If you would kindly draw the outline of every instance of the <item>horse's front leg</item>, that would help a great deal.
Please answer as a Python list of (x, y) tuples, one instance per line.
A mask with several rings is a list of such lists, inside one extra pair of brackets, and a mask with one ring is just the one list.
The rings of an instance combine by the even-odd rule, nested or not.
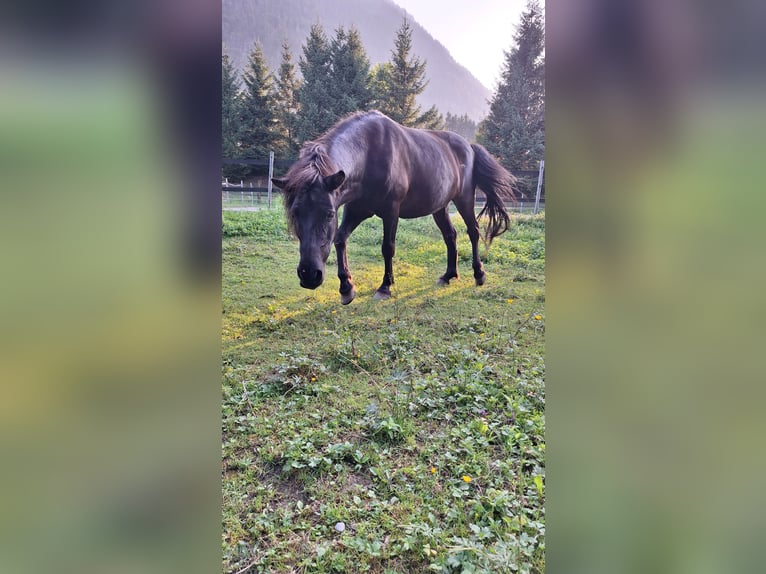
[(434, 213), (433, 217), (443, 236), (447, 249), (447, 268), (445, 274), (439, 278), (437, 284), (444, 286), (448, 285), (451, 279), (459, 277), (457, 269), (457, 262), (458, 258), (456, 238), (457, 238), (457, 232), (449, 217), (449, 207), (443, 209)]
[(376, 292), (374, 296), (375, 300), (387, 299), (391, 297), (390, 286), (394, 284), (394, 277), (392, 263), (393, 258), (395, 254), (395, 241), (398, 224), (398, 214), (383, 218), (384, 232), (382, 247), (382, 252), (385, 267), (383, 280), (381, 285)]
[(363, 221), (371, 216), (371, 214), (366, 214), (355, 210), (347, 205), (344, 211), (343, 220), (336, 234), (334, 242), (336, 250), (338, 265), (338, 276), (340, 280), (340, 287), (341, 303), (346, 306), (354, 299), (356, 294), (348, 264), (346, 249), (348, 238), (357, 226)]

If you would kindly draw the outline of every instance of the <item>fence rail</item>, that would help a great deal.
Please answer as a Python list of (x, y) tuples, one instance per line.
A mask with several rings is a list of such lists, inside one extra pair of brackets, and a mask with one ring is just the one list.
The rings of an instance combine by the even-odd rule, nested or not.
[[(223, 164), (232, 165), (252, 165), (265, 167), (270, 165), (269, 160), (261, 159), (243, 158), (239, 159), (235, 158), (223, 158)], [(273, 166), (279, 168), (288, 168), (297, 160), (285, 159), (275, 159), (273, 162)]]

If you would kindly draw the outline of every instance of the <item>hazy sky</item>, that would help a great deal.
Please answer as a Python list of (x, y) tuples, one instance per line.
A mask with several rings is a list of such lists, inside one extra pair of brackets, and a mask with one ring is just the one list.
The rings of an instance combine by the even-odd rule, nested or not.
[(526, 5), (526, 0), (393, 0), (411, 14), (432, 36), (446, 47), (457, 62), (466, 67), (478, 79), (489, 88), (493, 90), (498, 79), (504, 57), (502, 52), (510, 48), (514, 31), (520, 15)]

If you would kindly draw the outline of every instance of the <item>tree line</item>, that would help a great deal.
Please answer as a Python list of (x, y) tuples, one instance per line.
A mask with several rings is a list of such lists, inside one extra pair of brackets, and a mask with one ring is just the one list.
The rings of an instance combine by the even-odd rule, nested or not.
[[(298, 61), (299, 77), (288, 44), (283, 44), (281, 62), (276, 74), (269, 70), (261, 46), (256, 42), (240, 81), (227, 54), (222, 55), (223, 105), (222, 109), (223, 157), (266, 157), (272, 149), (278, 157), (293, 158), (297, 156), (301, 144), (318, 136), (347, 114), (360, 110), (378, 109), (403, 125), (421, 128), (440, 129), (444, 127), (444, 119), (434, 106), (424, 111), (415, 99), (427, 87), (426, 63), (413, 54), (411, 42), (412, 29), (406, 19), (397, 32), (390, 62), (371, 66), (359, 33), (355, 28), (338, 28), (330, 39), (320, 24), (313, 24)], [(226, 165), (223, 175), (234, 176), (246, 175), (254, 169)]]
[[(514, 45), (506, 55), (500, 81), (491, 102), (489, 115), (478, 125), (466, 115), (441, 114), (434, 105), (424, 111), (415, 99), (427, 87), (426, 62), (412, 53), (412, 29), (406, 18), (396, 33), (390, 61), (371, 66), (357, 29), (339, 27), (330, 38), (319, 23), (312, 26), (296, 65), (288, 45), (283, 43), (280, 65), (275, 72), (269, 70), (262, 48), (257, 42), (240, 77), (226, 54), (222, 54), (222, 114), (223, 156), (230, 158), (266, 158), (271, 150), (280, 158), (296, 158), (303, 142), (316, 138), (344, 116), (354, 111), (377, 109), (403, 125), (410, 127), (451, 130), (471, 141), (479, 141), (509, 169), (534, 169), (544, 152), (544, 36), (541, 10), (537, 0), (530, 0), (513, 39)], [(224, 176), (240, 178), (260, 171), (252, 166), (224, 165)]]

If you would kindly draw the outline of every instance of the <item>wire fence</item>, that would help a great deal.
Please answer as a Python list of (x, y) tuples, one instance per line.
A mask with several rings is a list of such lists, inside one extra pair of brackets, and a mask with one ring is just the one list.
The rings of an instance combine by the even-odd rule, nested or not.
[[(264, 209), (281, 209), (282, 205), (281, 192), (272, 190), (271, 204), (269, 208), (268, 189), (259, 187), (245, 187), (243, 188), (223, 188), (222, 193), (222, 207), (226, 210), (256, 211)], [(509, 213), (529, 214), (534, 213), (535, 201), (524, 197), (520, 201), (504, 203)], [(484, 207), (484, 199), (481, 193), (477, 192), (475, 209), (477, 213)], [(538, 211), (544, 211), (545, 202), (541, 199)], [(454, 205), (450, 204), (450, 213), (457, 213)]]
[[(272, 151), (268, 160), (262, 159), (236, 159), (224, 158), (222, 163), (227, 164), (251, 165), (269, 168), (269, 179), (268, 187), (257, 187), (240, 180), (239, 184), (230, 182), (226, 177), (222, 183), (222, 208), (230, 210), (244, 210), (253, 211), (262, 209), (281, 208), (282, 203), (280, 190), (272, 187), (270, 181), (274, 167), (287, 168), (295, 161), (275, 159)], [(535, 199), (523, 196), (517, 201), (504, 203), (508, 213), (537, 213), (545, 209), (545, 198), (541, 193), (544, 175), (544, 161), (540, 161), (539, 171), (519, 170), (510, 171), (515, 177), (537, 179), (537, 190)], [(485, 199), (483, 193), (477, 190), (475, 209), (477, 213), (483, 208)], [(450, 213), (456, 213), (454, 205), (450, 204)]]

